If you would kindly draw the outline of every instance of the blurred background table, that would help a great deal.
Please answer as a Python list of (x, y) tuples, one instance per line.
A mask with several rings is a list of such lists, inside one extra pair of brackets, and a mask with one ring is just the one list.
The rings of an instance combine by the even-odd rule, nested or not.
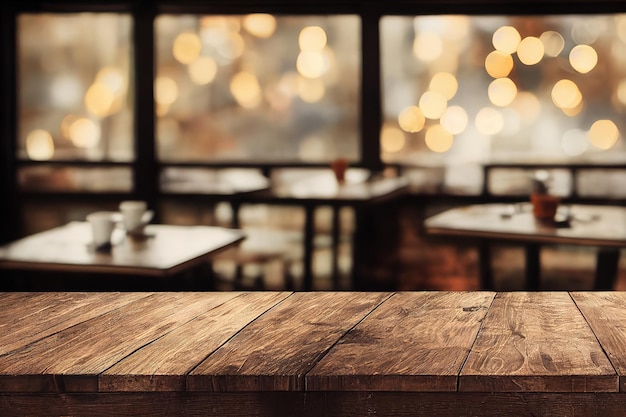
[(523, 244), (526, 254), (526, 289), (539, 290), (541, 277), (540, 248), (542, 244), (584, 245), (598, 248), (595, 283), (595, 289), (611, 289), (616, 279), (620, 250), (626, 247), (626, 208), (617, 206), (587, 205), (569, 205), (559, 209), (565, 209), (567, 218), (562, 224), (541, 222), (534, 218), (531, 205), (527, 203), (509, 204), (492, 203), (472, 205), (450, 209), (425, 220), (425, 229), (429, 234), (463, 238), (477, 239), (480, 243), (481, 287), (487, 289), (492, 289), (490, 244), (501, 241)]
[[(182, 274), (207, 265), (212, 256), (227, 248), (240, 243), (246, 237), (240, 230), (227, 228), (206, 226), (186, 226), (154, 224), (147, 225), (145, 237), (130, 237), (121, 229), (115, 229), (112, 239), (113, 243), (109, 251), (97, 251), (92, 247), (90, 225), (86, 222), (71, 222), (65, 225), (32, 235), (0, 247), (0, 269), (12, 271), (14, 276), (13, 281), (19, 288), (28, 275), (35, 276), (37, 272), (45, 273), (52, 272), (55, 279), (82, 276), (80, 288), (110, 284), (116, 289), (113, 283), (117, 275), (125, 277), (125, 281), (139, 280), (163, 284), (167, 288), (176, 288), (176, 279)], [(88, 278), (93, 274), (104, 278), (96, 280)], [(210, 271), (205, 270), (207, 275), (204, 279), (209, 280)], [(46, 289), (45, 277), (40, 282)], [(153, 284), (145, 288), (154, 288)]]

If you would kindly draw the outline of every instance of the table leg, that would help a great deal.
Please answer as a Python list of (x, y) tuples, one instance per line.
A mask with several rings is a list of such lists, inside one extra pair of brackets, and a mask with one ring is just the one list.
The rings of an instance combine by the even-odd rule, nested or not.
[(314, 216), (315, 212), (315, 206), (306, 205), (305, 210), (304, 240), (303, 244), (304, 248), (303, 261), (303, 291), (311, 291), (313, 288), (313, 267), (312, 263), (313, 259), (314, 235), (314, 224), (315, 220)]
[(339, 242), (341, 226), (340, 219), (340, 206), (333, 206), (332, 221), (332, 241), (331, 245), (332, 257), (332, 283), (334, 291), (339, 289), (339, 268), (338, 264), (339, 252)]
[(491, 246), (489, 241), (484, 240), (479, 243), (479, 267), (480, 289), (483, 290), (493, 290), (493, 276), (491, 262)]
[(617, 280), (620, 252), (618, 249), (599, 249), (596, 256), (596, 269), (594, 285), (594, 290), (612, 290), (615, 282)]
[(527, 244), (525, 248), (525, 267), (526, 289), (534, 292), (540, 288), (541, 276), (540, 249), (541, 251), (540, 245), (532, 244)]

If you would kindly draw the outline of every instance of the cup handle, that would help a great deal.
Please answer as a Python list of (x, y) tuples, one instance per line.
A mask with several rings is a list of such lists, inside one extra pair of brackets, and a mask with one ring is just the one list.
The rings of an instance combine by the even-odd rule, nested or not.
[(142, 219), (142, 223), (144, 224), (148, 224), (152, 219), (154, 215), (154, 213), (152, 210), (148, 210), (143, 214)]

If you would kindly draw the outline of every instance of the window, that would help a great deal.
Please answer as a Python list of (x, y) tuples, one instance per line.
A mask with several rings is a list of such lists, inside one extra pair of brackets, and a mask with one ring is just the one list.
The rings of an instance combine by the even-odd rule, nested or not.
[(381, 19), (381, 57), (384, 124), (381, 135), (381, 152), (385, 162), (418, 162), (427, 159), (448, 163), (452, 161), (483, 163), (492, 160), (585, 160), (591, 163), (614, 162), (616, 153), (622, 155), (626, 149), (623, 136), (626, 131), (626, 61), (623, 52), (626, 47), (626, 15), (500, 16), (441, 15), (429, 16), (386, 16)]
[(159, 15), (156, 20), (157, 73), (155, 83), (155, 95), (157, 114), (157, 147), (159, 160), (165, 162), (204, 162), (227, 161), (259, 163), (268, 162), (327, 162), (337, 155), (355, 159), (359, 157), (360, 21), (356, 15), (312, 16), (276, 16), (268, 14), (243, 15)]

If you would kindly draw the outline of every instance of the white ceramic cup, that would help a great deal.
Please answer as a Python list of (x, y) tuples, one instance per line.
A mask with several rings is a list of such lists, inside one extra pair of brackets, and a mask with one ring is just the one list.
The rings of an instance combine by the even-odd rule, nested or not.
[(147, 210), (147, 203), (144, 201), (128, 200), (120, 203), (119, 208), (122, 218), (123, 226), (127, 233), (132, 234), (143, 234), (144, 228), (147, 223), (149, 223), (153, 216), (153, 212), (151, 210)]
[(100, 211), (91, 213), (86, 216), (86, 220), (90, 223), (92, 234), (92, 241), (95, 248), (98, 249), (110, 245), (112, 235), (116, 225), (115, 212), (103, 211)]

